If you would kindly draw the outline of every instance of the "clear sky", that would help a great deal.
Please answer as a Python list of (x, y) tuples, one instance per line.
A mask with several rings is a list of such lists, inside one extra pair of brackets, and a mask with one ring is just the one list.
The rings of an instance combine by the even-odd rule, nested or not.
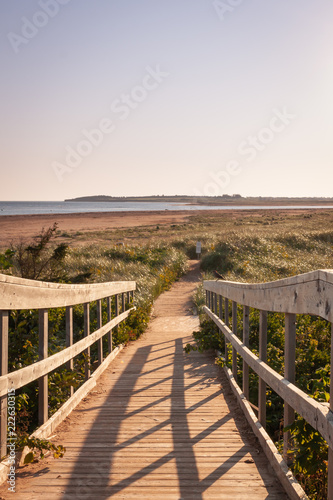
[(333, 78), (333, 2), (329, 0), (65, 0), (0, 0), (1, 116), (1, 167), (0, 200), (56, 200), (87, 195), (212, 194), (239, 193), (245, 196), (333, 196), (332, 100)]

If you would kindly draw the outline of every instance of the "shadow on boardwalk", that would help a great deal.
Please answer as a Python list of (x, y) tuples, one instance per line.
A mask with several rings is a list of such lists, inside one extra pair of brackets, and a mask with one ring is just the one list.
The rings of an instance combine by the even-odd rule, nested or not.
[[(209, 385), (211, 370), (206, 370), (199, 359), (188, 368), (184, 362), (182, 339), (176, 339), (174, 343), (174, 354), (172, 386), (170, 397), (171, 406), (170, 417), (137, 434), (126, 441), (119, 442), (118, 437), (121, 427), (125, 421), (167, 401), (170, 396), (164, 396), (133, 410), (129, 405), (132, 395), (137, 394), (135, 387), (136, 377), (129, 382), (127, 370), (123, 375), (108, 396), (108, 403), (102, 407), (87, 437), (70, 478), (67, 490), (61, 499), (66, 500), (77, 498), (91, 498), (92, 493), (99, 499), (107, 499), (158, 470), (164, 465), (175, 460), (181, 498), (186, 498), (190, 492), (193, 499), (202, 499), (202, 493), (213, 484), (242, 458), (248, 454), (248, 446), (244, 446), (211, 473), (201, 482), (194, 450), (194, 446), (227, 423), (232, 417), (228, 414), (209, 425), (192, 438), (188, 424), (188, 414), (209, 404), (221, 391), (214, 391), (210, 396), (206, 397), (187, 408), (185, 402), (185, 372), (196, 380), (187, 389), (202, 384)], [(110, 486), (109, 479), (112, 474), (113, 465), (117, 463), (117, 456), (121, 451), (162, 430), (171, 428), (172, 449), (155, 460), (150, 460), (148, 464)], [(134, 367), (138, 378), (154, 346), (146, 346), (137, 350), (128, 366)], [(96, 444), (96, 429), (103, 430), (104, 439), (101, 453), (94, 452), (87, 463), (87, 453)], [(119, 398), (119, 391), (122, 395), (122, 404), (111, 412), (115, 415), (110, 419), (110, 404)], [(148, 385), (147, 390), (162, 384), (168, 379), (161, 378), (158, 382)], [(170, 365), (168, 364), (145, 373), (147, 375), (163, 369)], [(169, 348), (171, 342), (166, 342), (168, 347), (161, 347), (160, 351)], [(84, 472), (83, 466), (85, 462), (87, 465)], [(141, 460), (144, 462), (144, 452)], [(133, 368), (129, 368), (134, 375)]]

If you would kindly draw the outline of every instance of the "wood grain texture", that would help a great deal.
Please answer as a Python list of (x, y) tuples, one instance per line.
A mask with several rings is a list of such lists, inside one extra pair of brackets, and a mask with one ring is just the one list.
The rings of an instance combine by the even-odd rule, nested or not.
[(223, 281), (204, 281), (204, 289), (219, 294), (240, 304), (267, 311), (300, 314), (308, 314), (317, 315), (329, 321), (333, 322), (333, 270), (318, 270), (315, 271), (284, 279), (272, 282), (255, 284), (240, 283)]
[(96, 284), (72, 285), (46, 282), (31, 280), (0, 274), (0, 310), (31, 309), (44, 309), (62, 307), (90, 302), (120, 293), (136, 290), (136, 283), (132, 281), (112, 282)]
[(208, 499), (235, 500), (262, 500), (267, 498), (283, 500), (287, 498), (230, 392), (229, 384), (215, 364), (212, 355), (195, 352), (185, 355), (184, 346), (192, 340), (192, 331), (198, 328), (198, 317), (192, 315), (191, 295), (196, 285), (197, 275), (191, 272), (185, 279), (179, 281), (155, 302), (154, 317), (147, 332), (136, 342), (126, 347), (104, 373), (93, 391), (56, 430), (56, 441), (66, 446), (67, 451), (63, 459), (55, 460), (49, 457), (42, 463), (28, 466), (18, 476), (15, 499), (48, 500), (91, 499), (127, 499), (204, 500)]

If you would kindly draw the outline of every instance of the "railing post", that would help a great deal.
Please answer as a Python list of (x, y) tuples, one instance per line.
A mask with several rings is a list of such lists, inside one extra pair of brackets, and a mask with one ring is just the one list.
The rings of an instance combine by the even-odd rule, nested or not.
[[(66, 309), (66, 347), (69, 347), (73, 345), (73, 307), (71, 306), (67, 306)], [(74, 360), (72, 359), (68, 361), (67, 365), (67, 369), (73, 371), (74, 365)], [(70, 389), (70, 395), (71, 397), (74, 393), (74, 388), (71, 384)]]
[[(296, 346), (296, 314), (285, 313), (285, 367), (284, 376), (288, 381), (294, 384), (295, 382), (295, 368)], [(284, 403), (284, 427), (293, 424), (295, 417), (295, 413), (292, 407), (286, 403)], [(287, 463), (291, 461), (288, 458), (288, 451), (291, 446), (291, 437), (290, 432), (284, 432), (284, 438), (283, 455), (284, 459)]]
[[(86, 337), (90, 335), (90, 307), (89, 303), (85, 303), (84, 306), (84, 337)], [(91, 374), (90, 365), (90, 347), (88, 347), (84, 352), (86, 356), (85, 365), (85, 380), (89, 379)]]
[[(247, 306), (243, 306), (243, 344), (247, 347), (249, 348), (249, 307)], [(243, 360), (243, 392), (247, 400), (249, 400), (249, 367), (247, 363)]]
[[(228, 298), (225, 298), (224, 302), (225, 308), (225, 321), (224, 321), (226, 326), (229, 327), (229, 302)], [(228, 361), (229, 351), (228, 343), (226, 337), (225, 338), (225, 361), (227, 366)]]
[[(233, 334), (237, 336), (237, 302), (233, 301), (232, 302), (232, 330)], [(236, 349), (232, 348), (232, 372), (235, 380), (237, 383), (237, 353)]]
[[(117, 293), (115, 296), (115, 316), (116, 318), (119, 314), (119, 297)], [(118, 332), (118, 326), (115, 327), (116, 332)]]
[[(0, 341), (1, 345), (0, 366), (0, 375), (7, 375), (8, 371), (8, 335), (9, 311), (0, 311)], [(7, 394), (6, 394), (0, 398), (0, 412), (1, 417), (0, 426), (0, 460), (7, 455)]]
[[(111, 313), (111, 297), (108, 297), (107, 300), (107, 312), (108, 322), (111, 321), (112, 318)], [(108, 333), (108, 353), (111, 353), (113, 349), (112, 340), (112, 328)]]
[(119, 314), (119, 297), (117, 293), (115, 296), (115, 316), (117, 317)]
[[(101, 299), (100, 299), (96, 301), (97, 309), (97, 329), (100, 329), (102, 326), (102, 303)], [(103, 359), (103, 338), (100, 338), (97, 343), (98, 353), (98, 366), (102, 365)]]
[[(267, 359), (267, 311), (260, 310), (260, 315), (259, 338), (259, 359), (266, 363)], [(259, 413), (258, 418), (263, 427), (266, 428), (266, 384), (259, 375), (259, 386), (258, 403)]]
[[(40, 309), (39, 312), (39, 360), (47, 359), (48, 355), (48, 309)], [(48, 375), (39, 378), (38, 381), (39, 388), (38, 407), (39, 409), (38, 414), (38, 419), (39, 425), (44, 424), (48, 419)]]
[(222, 319), (223, 319), (223, 298), (220, 294), (219, 296), (219, 318)]

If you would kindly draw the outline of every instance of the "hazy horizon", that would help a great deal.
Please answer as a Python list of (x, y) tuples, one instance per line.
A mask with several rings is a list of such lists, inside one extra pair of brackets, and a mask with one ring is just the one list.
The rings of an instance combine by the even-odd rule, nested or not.
[(0, 154), (3, 176), (0, 188), (0, 199), (4, 201), (58, 201), (102, 192), (109, 196), (145, 196), (172, 193), (191, 196), (239, 193), (243, 196), (308, 197), (331, 197), (333, 180), (331, 136), (333, 65), (331, 56), (333, 5), (327, 2), (315, 4), (309, 0), (280, 1), (276, 3), (259, 0), (253, 2), (222, 0), (141, 0), (115, 0), (111, 2), (80, 0), (14, 0), (0, 3), (0, 28), (3, 42), (0, 49), (3, 94), (1, 127), (2, 145)]

